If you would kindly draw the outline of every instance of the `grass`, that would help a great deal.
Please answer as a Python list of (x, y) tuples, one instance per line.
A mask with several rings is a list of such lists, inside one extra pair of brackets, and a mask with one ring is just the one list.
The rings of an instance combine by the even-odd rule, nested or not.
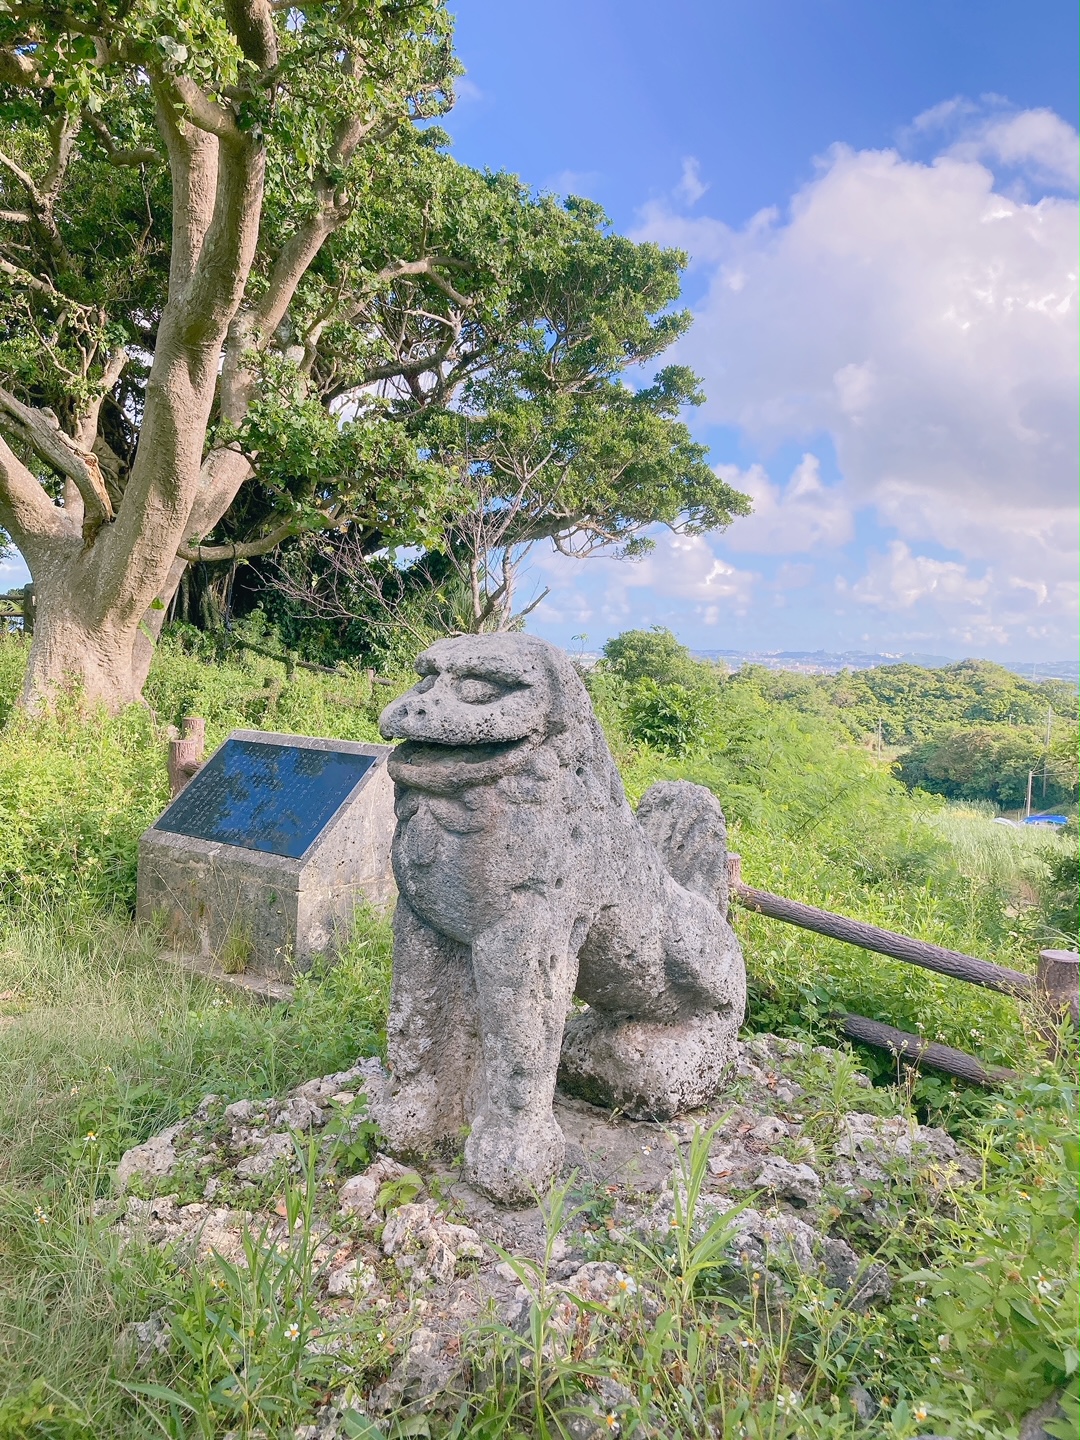
[[(387, 1007), (390, 940), (386, 924), (367, 916), (338, 967), (301, 981), (294, 1003), (262, 1010), (160, 963), (156, 935), (131, 923), (136, 836), (164, 804), (166, 727), (190, 711), (206, 715), (211, 745), (236, 725), (372, 739), (380, 696), (362, 674), (282, 680), (280, 667), (252, 656), (220, 665), (166, 644), (157, 658), (148, 693), (154, 710), (89, 723), (72, 703), (41, 722), (14, 721), (0, 739), (0, 1440), (140, 1440), (151, 1435), (287, 1435), (311, 1418), (330, 1381), (296, 1349), (281, 1297), (306, 1283), (300, 1251), (273, 1265), (253, 1249), (247, 1273), (186, 1269), (175, 1257), (117, 1245), (94, 1211), (121, 1153), (187, 1113), (210, 1091), (228, 1099), (270, 1096), (378, 1050)], [(475, 1383), (445, 1433), (498, 1437), (564, 1436), (575, 1410), (610, 1416), (625, 1436), (745, 1435), (755, 1440), (948, 1433), (960, 1440), (1013, 1440), (1017, 1416), (1074, 1374), (1075, 1101), (1067, 1068), (1047, 1065), (1016, 1002), (742, 912), (736, 917), (751, 971), (751, 1028), (829, 1041), (836, 1009), (851, 1008), (1016, 1066), (1029, 1078), (1016, 1094), (982, 1095), (930, 1076), (874, 1093), (873, 1103), (947, 1124), (985, 1157), (983, 1186), (943, 1214), (912, 1187), (892, 1228), (861, 1238), (907, 1280), (891, 1306), (857, 1318), (806, 1277), (786, 1276), (787, 1295), (769, 1296), (722, 1260), (722, 1234), (685, 1207), (664, 1244), (612, 1240), (603, 1219), (604, 1196), (579, 1190), (552, 1198), (552, 1235), (579, 1204), (596, 1210), (594, 1257), (614, 1260), (636, 1283), (633, 1302), (587, 1310), (578, 1347), (562, 1348), (553, 1290), (540, 1272), (525, 1333), (493, 1321), (468, 1339)], [(1037, 903), (1049, 864), (1066, 853), (1059, 835), (994, 826), (982, 811), (909, 796), (867, 752), (839, 746), (827, 724), (735, 690), (721, 694), (719, 718), (701, 745), (677, 759), (628, 740), (620, 695), (599, 687), (595, 698), (633, 799), (667, 775), (709, 783), (722, 798), (750, 883), (1029, 971), (1047, 930)], [(160, 1381), (181, 1399), (138, 1392), (139, 1377), (117, 1346), (125, 1325), (159, 1310), (171, 1319), (172, 1350)], [(869, 1103), (844, 1070), (806, 1065), (817, 1103), (815, 1139), (827, 1150), (836, 1115)], [(0, 713), (15, 695), (24, 657), (17, 641), (0, 641)], [(860, 1429), (846, 1400), (855, 1381), (894, 1403)], [(361, 1327), (348, 1338), (357, 1367), (379, 1367), (376, 1343)], [(310, 1239), (313, 1197), (302, 1187), (289, 1200)], [(701, 1140), (683, 1155), (687, 1196), (702, 1165)], [(238, 1409), (231, 1379), (265, 1377)], [(252, 1328), (258, 1333), (231, 1351), (219, 1327)], [(884, 1082), (889, 1062), (860, 1055)], [(634, 1403), (600, 1386), (613, 1375)]]

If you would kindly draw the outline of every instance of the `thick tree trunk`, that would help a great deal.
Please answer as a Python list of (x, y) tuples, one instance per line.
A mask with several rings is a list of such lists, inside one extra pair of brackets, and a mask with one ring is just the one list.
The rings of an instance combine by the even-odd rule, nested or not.
[(65, 585), (53, 583), (40, 594), (32, 642), (24, 680), (23, 703), (28, 710), (39, 709), (65, 690), (79, 691), (84, 704), (102, 704), (111, 711), (139, 702), (147, 671), (137, 661), (139, 625), (122, 624), (108, 617), (87, 623), (85, 603), (80, 604)]

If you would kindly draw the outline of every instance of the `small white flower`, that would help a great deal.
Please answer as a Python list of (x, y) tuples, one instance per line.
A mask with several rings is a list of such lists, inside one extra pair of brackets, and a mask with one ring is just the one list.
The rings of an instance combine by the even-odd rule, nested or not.
[(944, 1333), (937, 1336), (938, 1349), (944, 1352), (949, 1350), (951, 1345), (951, 1338), (948, 1333)]
[(287, 1340), (294, 1341), (298, 1339), (300, 1334), (299, 1325), (293, 1322), (285, 1329), (285, 1336)]

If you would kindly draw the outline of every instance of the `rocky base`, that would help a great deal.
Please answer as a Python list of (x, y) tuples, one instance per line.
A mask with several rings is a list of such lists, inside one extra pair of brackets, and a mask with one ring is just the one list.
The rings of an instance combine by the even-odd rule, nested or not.
[[(636, 1241), (660, 1253), (680, 1223), (698, 1239), (717, 1223), (729, 1225), (722, 1266), (732, 1287), (765, 1284), (771, 1303), (782, 1304), (798, 1274), (816, 1276), (846, 1306), (859, 1311), (891, 1295), (891, 1278), (882, 1264), (853, 1248), (850, 1237), (900, 1221), (907, 1187), (915, 1181), (942, 1204), (978, 1175), (978, 1164), (944, 1132), (874, 1111), (897, 1107), (890, 1092), (874, 1091), (845, 1054), (758, 1035), (737, 1045), (738, 1063), (725, 1104), (665, 1124), (629, 1121), (580, 1100), (558, 1097), (555, 1114), (566, 1140), (563, 1176), (577, 1205), (557, 1230), (540, 1207), (507, 1212), (464, 1181), (462, 1166), (436, 1161), (410, 1169), (379, 1152), (366, 1104), (380, 1095), (388, 1077), (376, 1059), (301, 1085), (283, 1100), (225, 1102), (208, 1095), (191, 1117), (125, 1154), (117, 1170), (118, 1199), (101, 1205), (121, 1240), (177, 1249), (204, 1260), (213, 1253), (244, 1266), (246, 1236), (282, 1250), (298, 1243), (282, 1200), (286, 1178), (313, 1168), (318, 1197), (308, 1239), (326, 1336), (375, 1320), (392, 1362), (386, 1375), (364, 1388), (343, 1372), (341, 1389), (318, 1424), (296, 1434), (304, 1440), (344, 1436), (347, 1407), (371, 1416), (459, 1404), (468, 1333), (490, 1319), (524, 1330), (538, 1295), (552, 1306), (551, 1344), (576, 1344), (596, 1318), (592, 1306), (638, 1305), (647, 1320), (665, 1303), (635, 1271)], [(158, 1315), (129, 1328), (127, 1340), (137, 1361), (151, 1367), (168, 1342), (167, 1327)], [(865, 1109), (841, 1109), (823, 1126), (820, 1087), (830, 1086), (839, 1067), (846, 1067), (849, 1096), (865, 1096)], [(604, 1434), (586, 1415), (567, 1422), (570, 1434)], [(700, 1184), (700, 1194), (689, 1216), (687, 1190)], [(701, 1161), (696, 1181), (688, 1169), (691, 1152)]]

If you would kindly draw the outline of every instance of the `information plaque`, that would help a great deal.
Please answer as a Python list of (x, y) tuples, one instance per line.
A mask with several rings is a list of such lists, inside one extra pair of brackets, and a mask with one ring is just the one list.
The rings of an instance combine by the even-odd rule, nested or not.
[(303, 856), (376, 760), (372, 755), (230, 737), (193, 778), (152, 828), (156, 830), (296, 859)]

